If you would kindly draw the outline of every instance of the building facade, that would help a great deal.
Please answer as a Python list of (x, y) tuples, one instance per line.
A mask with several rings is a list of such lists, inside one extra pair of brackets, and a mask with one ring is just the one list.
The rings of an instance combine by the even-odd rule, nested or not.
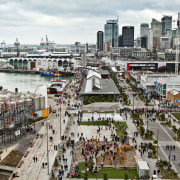
[(98, 31), (97, 34), (97, 51), (103, 51), (104, 48), (102, 47), (104, 46), (103, 43), (104, 45), (103, 40), (103, 31)]
[(172, 30), (172, 16), (163, 16), (163, 18), (161, 18), (162, 32), (162, 36), (166, 36), (167, 35), (167, 31)]
[(118, 24), (118, 20), (107, 20), (106, 24), (104, 26), (104, 43), (110, 42), (109, 43), (110, 47), (118, 47), (118, 37), (119, 31)]
[(147, 37), (148, 36), (149, 28), (149, 24), (147, 23), (142, 23), (140, 26), (140, 36), (143, 37)]
[(161, 22), (153, 18), (151, 24), (151, 28), (153, 32), (153, 48), (158, 49), (159, 49), (160, 45), (161, 31)]
[(124, 26), (123, 28), (122, 26), (122, 30), (123, 42), (123, 46), (126, 47), (134, 47), (134, 27), (132, 26)]

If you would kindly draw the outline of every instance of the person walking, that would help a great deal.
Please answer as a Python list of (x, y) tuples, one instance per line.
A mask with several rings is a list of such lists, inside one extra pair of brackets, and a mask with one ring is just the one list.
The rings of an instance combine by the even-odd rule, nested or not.
[(37, 163), (37, 157), (36, 155), (35, 160)]
[(44, 161), (42, 164), (43, 170), (44, 168)]
[(176, 157), (174, 153), (174, 157), (173, 155), (174, 159), (175, 162)]
[(33, 158), (33, 159), (35, 163), (35, 159), (36, 159), (34, 155)]

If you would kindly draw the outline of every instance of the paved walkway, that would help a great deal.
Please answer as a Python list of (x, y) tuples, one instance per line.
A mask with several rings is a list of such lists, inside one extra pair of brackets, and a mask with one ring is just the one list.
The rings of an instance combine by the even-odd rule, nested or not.
[[(44, 124), (38, 133), (38, 134), (43, 135), (43, 138), (39, 137), (36, 139), (34, 139), (34, 146), (29, 148), (27, 151), (29, 151), (29, 154), (25, 157), (21, 158), (24, 162), (21, 167), (22, 168), (18, 168), (13, 172), (17, 172), (19, 176), (15, 179), (27, 180), (26, 179), (30, 180), (34, 180), (39, 179), (47, 180), (49, 179), (49, 175), (53, 166), (55, 158), (59, 149), (60, 143), (60, 117), (56, 117), (56, 113), (52, 113), (51, 115)], [(65, 106), (64, 103), (61, 107), (61, 121), (65, 120), (65, 123), (61, 123), (62, 135), (64, 134), (68, 121), (68, 116), (65, 116), (65, 113), (68, 103), (67, 101)], [(58, 105), (57, 107), (57, 103), (53, 97), (52, 99), (48, 99), (49, 103), (53, 109), (56, 109), (56, 112), (60, 112), (58, 110), (60, 106)], [(43, 169), (42, 164), (43, 163), (48, 163), (49, 165), (49, 172), (47, 164)], [(49, 157), (49, 161), (47, 158), (47, 147), (48, 149)], [(70, 89), (68, 92), (71, 96), (73, 95)], [(53, 137), (53, 141), (50, 141), (49, 138), (51, 136)], [(57, 152), (54, 148), (55, 146), (58, 146)], [(36, 163), (36, 158), (34, 162), (34, 157), (37, 157), (37, 161)], [(52, 125), (52, 129), (48, 127)], [(73, 99), (72, 101), (69, 103), (73, 103)], [(52, 133), (54, 129), (55, 133)], [(47, 144), (47, 140), (48, 142), (48, 147)], [(65, 100), (66, 102), (66, 99), (62, 99)], [(74, 81), (71, 82), (74, 83)]]

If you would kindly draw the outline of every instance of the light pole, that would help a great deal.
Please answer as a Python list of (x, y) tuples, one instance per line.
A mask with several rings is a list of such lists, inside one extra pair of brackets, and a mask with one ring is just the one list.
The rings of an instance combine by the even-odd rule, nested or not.
[(158, 158), (158, 144), (159, 132), (159, 128), (157, 131), (157, 160)]
[(134, 99), (135, 93), (133, 93), (133, 113), (134, 111)]
[(170, 148), (169, 157), (169, 162), (168, 167), (169, 175), (170, 177), (170, 172), (171, 168), (170, 167), (171, 165), (170, 164), (171, 154), (172, 148)]
[(61, 139), (61, 101), (62, 103), (61, 98), (59, 104), (60, 102), (60, 141)]
[(147, 115), (146, 113), (147, 121), (147, 132), (148, 130), (148, 111), (146, 111)]

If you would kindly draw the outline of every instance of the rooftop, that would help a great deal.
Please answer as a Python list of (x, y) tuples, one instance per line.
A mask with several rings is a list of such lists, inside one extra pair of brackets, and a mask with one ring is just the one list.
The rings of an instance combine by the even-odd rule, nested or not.
[(95, 94), (93, 95), (100, 94), (105, 94), (109, 95), (110, 94), (114, 94), (119, 95), (120, 93), (118, 89), (114, 83), (115, 82), (111, 79), (101, 79), (97, 82), (97, 79), (95, 78), (96, 80), (92, 79), (85, 80), (85, 81), (80, 92), (80, 95), (91, 94), (91, 95)]

